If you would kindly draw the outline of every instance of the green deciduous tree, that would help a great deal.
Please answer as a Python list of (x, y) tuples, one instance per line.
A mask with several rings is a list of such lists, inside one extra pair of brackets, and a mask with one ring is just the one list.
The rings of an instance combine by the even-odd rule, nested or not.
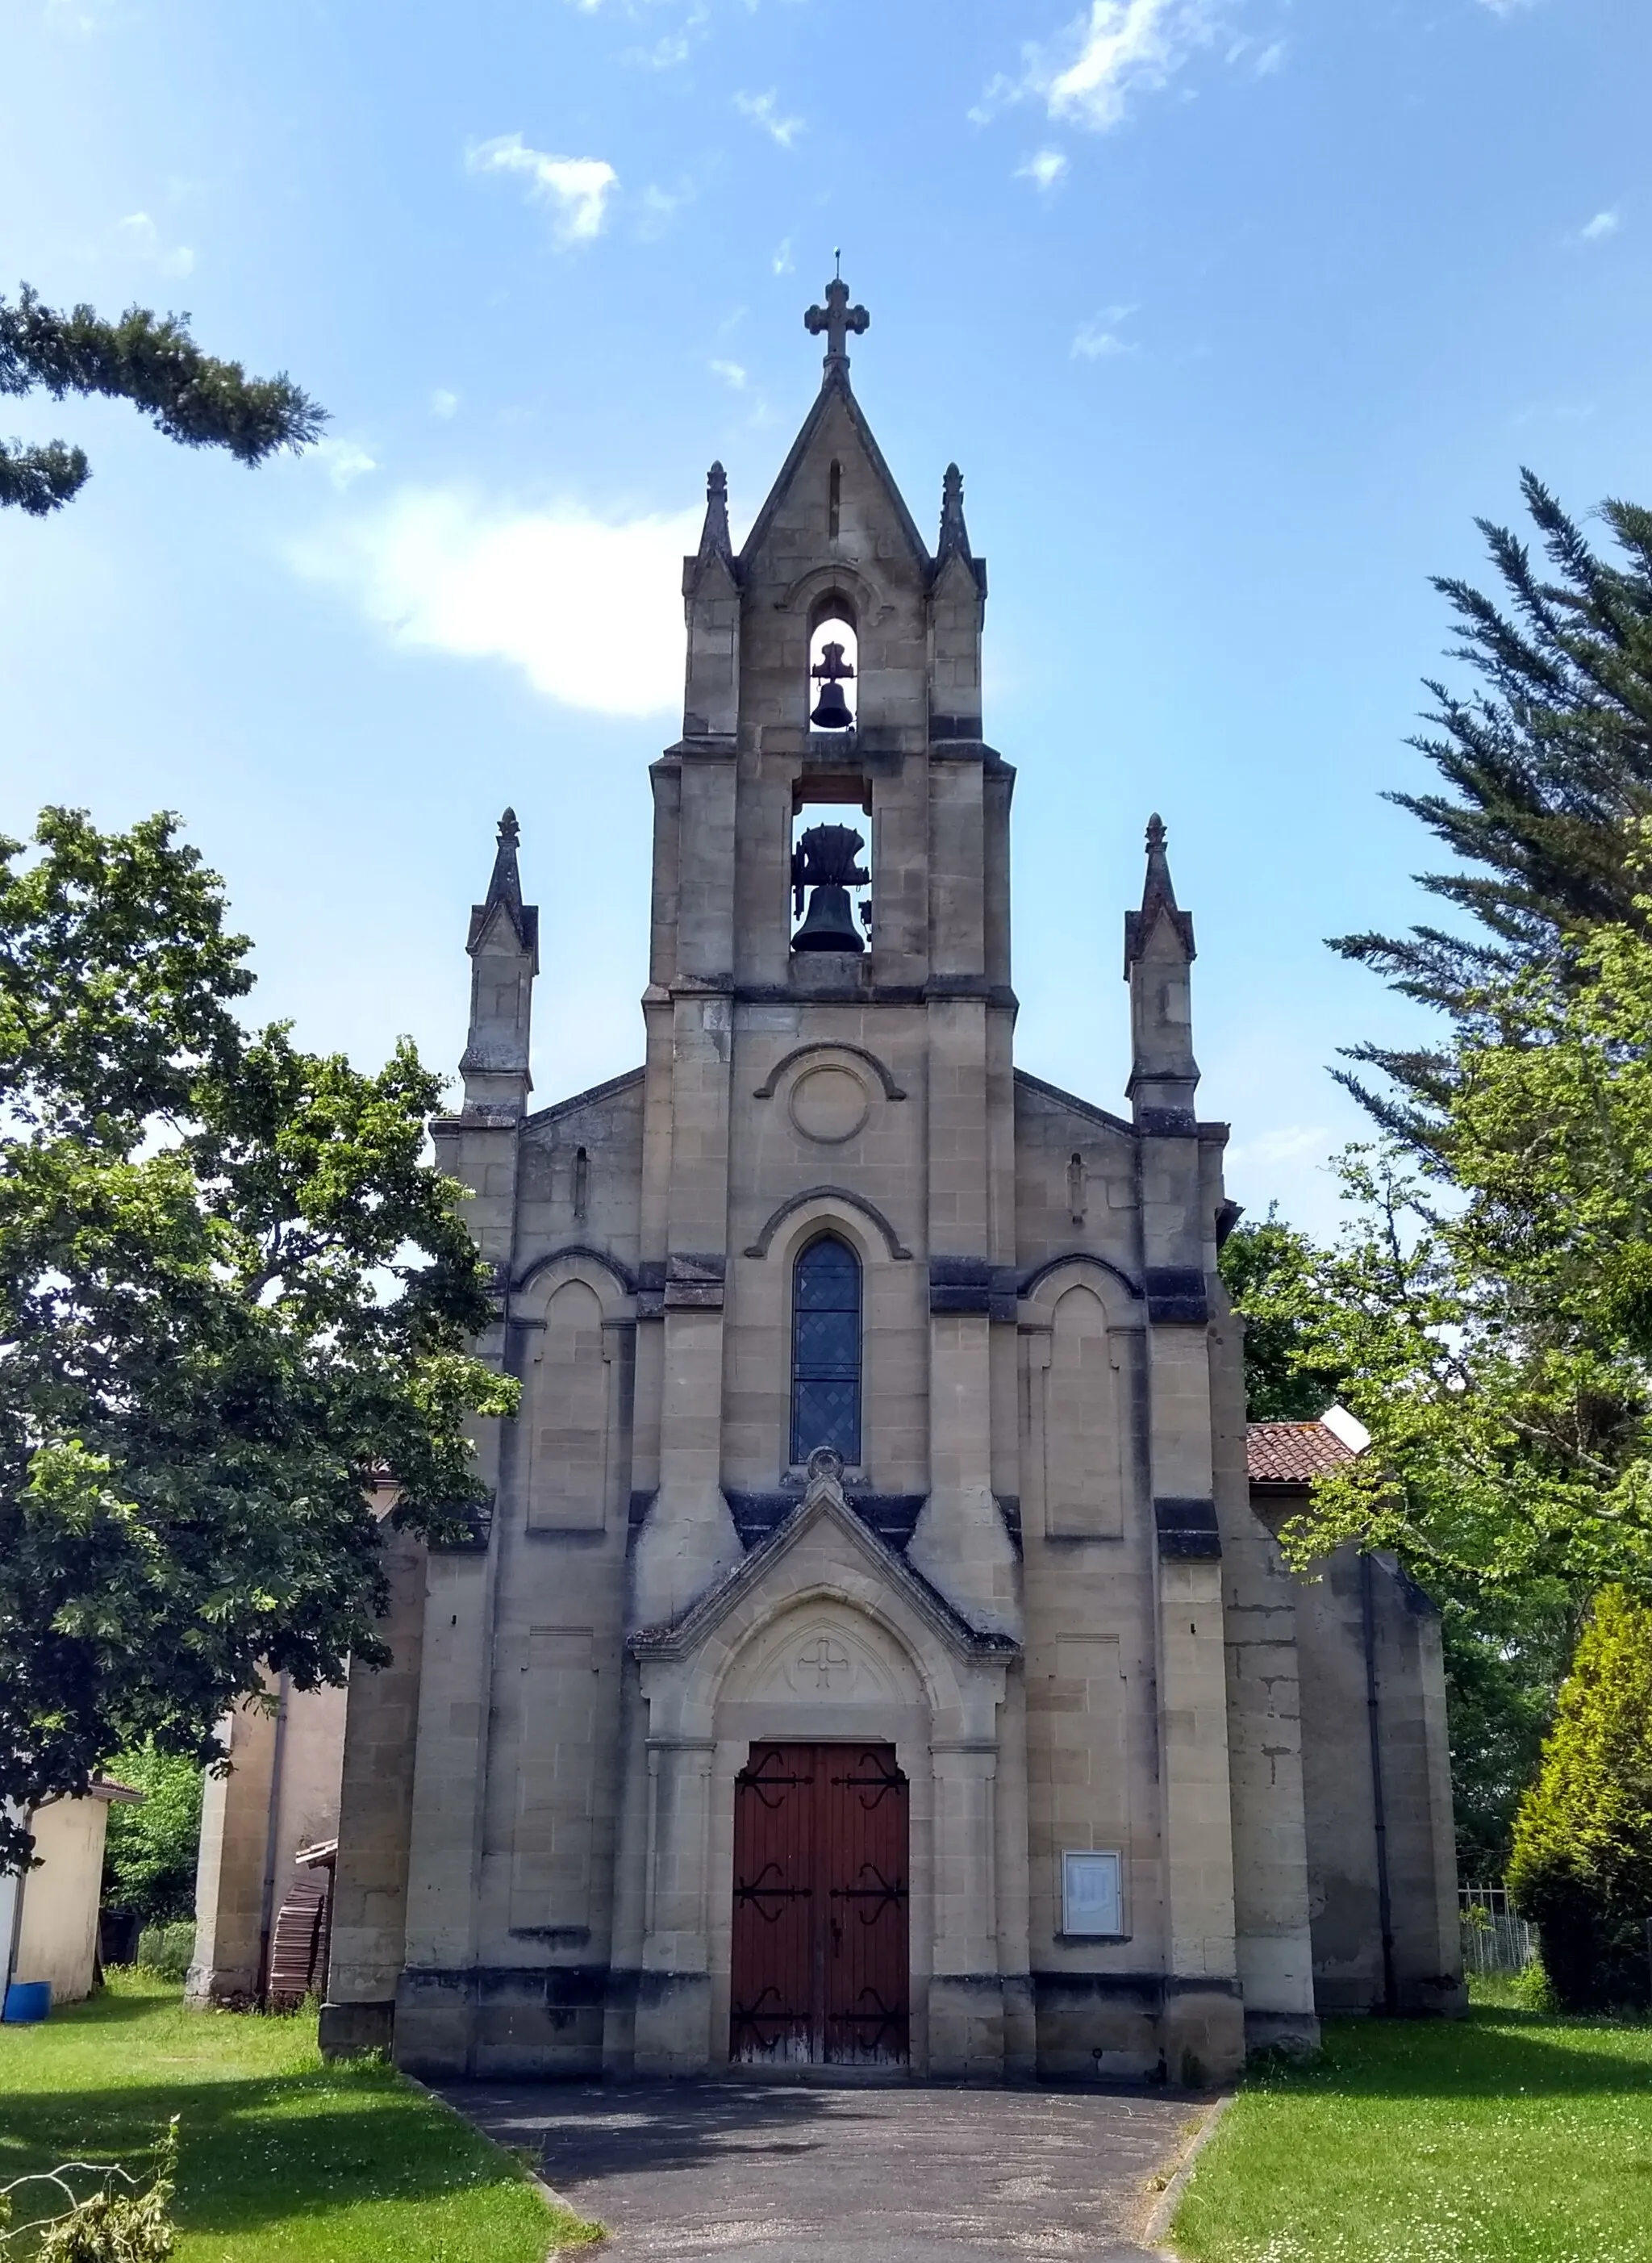
[[(465, 1435), (472, 1414), (510, 1412), (515, 1391), (466, 1349), (492, 1316), (487, 1279), (455, 1205), (458, 1190), (425, 1160), (425, 1127), (441, 1088), (405, 1040), (377, 1075), (296, 1049), (285, 1026), (248, 1033), (232, 1009), (250, 987), (244, 939), (225, 932), (222, 888), (165, 816), (104, 836), (78, 812), (44, 813), (32, 863), (12, 842), (0, 847), (0, 1794), (26, 1808), (47, 1794), (83, 1789), (106, 1753), (152, 1737), (162, 1749), (213, 1760), (213, 1722), (231, 1701), (258, 1688), (261, 1661), (304, 1688), (342, 1678), (347, 1657), (385, 1658), (373, 1624), (384, 1596), (378, 1530), (363, 1488), (379, 1471), (402, 1489), (398, 1515), (421, 1529), (453, 1534), (481, 1495)], [(20, 1833), (0, 1819), (0, 1862), (23, 1852)]]
[[(29, 285), (22, 286), (15, 306), (0, 298), (0, 394), (21, 395), (39, 390), (59, 401), (72, 394), (126, 399), (148, 415), (158, 430), (184, 445), (222, 447), (247, 466), (256, 465), (280, 448), (300, 450), (318, 437), (327, 415), (283, 373), (272, 379), (249, 379), (241, 365), (205, 355), (190, 336), (188, 315), (159, 316), (135, 305), (112, 323), (83, 303), (62, 314), (45, 306)], [(54, 440), (36, 446), (0, 443), (0, 502), (43, 517), (74, 497), (90, 474), (82, 450)]]
[(1557, 1580), (1502, 1590), (1444, 1580), (1436, 1574), (1432, 1594), (1440, 1611), (1459, 1876), (1467, 1881), (1496, 1884), (1506, 1874), (1519, 1804), (1533, 1778), (1576, 1636), (1580, 1608), (1576, 1594)]
[[(1616, 557), (1600, 556), (1531, 472), (1522, 474), (1523, 495), (1554, 575), (1546, 579), (1511, 530), (1480, 521), (1504, 592), (1500, 604), (1461, 579), (1437, 579), (1463, 638), (1453, 654), (1478, 680), (1468, 692), (1432, 682), (1431, 731), (1412, 742), (1439, 771), (1445, 791), (1389, 797), (1417, 816), (1456, 861), (1453, 869), (1423, 876), (1424, 888), (1468, 920), (1458, 930), (1420, 925), (1401, 938), (1367, 932), (1340, 937), (1332, 947), (1381, 972), (1402, 993), (1439, 1009), (1463, 1031), (1479, 1030), (1487, 993), (1527, 965), (1563, 961), (1578, 930), (1605, 921), (1642, 925), (1628, 824), (1652, 811), (1652, 510), (1625, 502), (1605, 502), (1599, 512), (1617, 546)], [(1389, 1133), (1430, 1152), (1456, 1068), (1449, 1047), (1353, 1048), (1351, 1059), (1391, 1081), (1374, 1091), (1356, 1073), (1344, 1078)]]
[[(1571, 1299), (1560, 1298), (1535, 1225), (1529, 1260), (1511, 1246), (1507, 1225), (1471, 1182), (1447, 1211), (1396, 1157), (1351, 1149), (1342, 1163), (1352, 1218), (1336, 1245), (1275, 1282), (1263, 1302), (1300, 1326), (1299, 1356), (1341, 1375), (1340, 1396), (1372, 1433), (1371, 1450), (1316, 1482), (1310, 1512), (1286, 1529), (1287, 1544), (1303, 1558), (1352, 1539), (1396, 1549), (1434, 1585), (1464, 1582), (1511, 1592), (1549, 1580), (1587, 1592), (1607, 1581), (1652, 1584), (1652, 1402), (1641, 1356), (1617, 1328), (1612, 1301), (1580, 1271)], [(1558, 1231), (1563, 1197), (1559, 1175), (1547, 1178), (1549, 1234)], [(1526, 1054), (1500, 1061), (1496, 1074), (1519, 1074)], [(1505, 1248), (1508, 1271), (1489, 1269), (1492, 1247)]]
[(1261, 1310), (1293, 1329), (1288, 1356), (1338, 1373), (1338, 1394), (1373, 1433), (1369, 1452), (1317, 1482), (1309, 1511), (1284, 1536), (1299, 1562), (1346, 1540), (1396, 1549), (1442, 1605), (1461, 1855), (1466, 1869), (1493, 1876), (1509, 1847), (1515, 1802), (1532, 1769), (1585, 1597), (1612, 1581), (1652, 1595), (1652, 1257), (1648, 1256), (1648, 1186), (1652, 1180), (1652, 1085), (1644, 1033), (1652, 1029), (1652, 946), (1637, 926), (1598, 928), (1562, 966), (1536, 967), (1477, 1004), (1482, 1026), (1454, 1047), (1454, 1081), (1426, 1176), (1394, 1153), (1350, 1152), (1342, 1163), (1352, 1220), (1334, 1249), (1295, 1252), (1257, 1292)]
[(1310, 1241), (1279, 1217), (1274, 1204), (1263, 1220), (1236, 1225), (1222, 1246), (1217, 1264), (1230, 1299), (1244, 1321), (1244, 1343), (1247, 1418), (1253, 1421), (1317, 1420), (1336, 1399), (1338, 1377), (1334, 1370), (1303, 1360), (1302, 1319), (1293, 1302), (1270, 1293), (1281, 1281), (1298, 1279), (1313, 1259)]
[[(1540, 1575), (1495, 1586), (1443, 1551), (1418, 1550), (1410, 1533), (1389, 1527), (1383, 1536), (1397, 1545), (1440, 1609), (1448, 1703), (1459, 1866), (1466, 1876), (1494, 1880), (1504, 1874), (1519, 1800), (1533, 1775), (1576, 1628), (1576, 1598), (1563, 1580)], [(1416, 1294), (1420, 1285), (1389, 1255), (1370, 1250), (1324, 1252), (1272, 1211), (1263, 1222), (1234, 1229), (1220, 1255), (1223, 1279), (1237, 1310), (1244, 1315), (1248, 1413), (1252, 1421), (1310, 1421), (1338, 1399), (1370, 1404), (1368, 1369), (1380, 1356), (1390, 1379), (1411, 1334), (1384, 1305), (1385, 1295), (1403, 1286)], [(1436, 1510), (1457, 1476), (1447, 1457), (1438, 1455), (1429, 1465)], [(1321, 1523), (1311, 1535), (1292, 1535), (1303, 1558), (1325, 1541)], [(1411, 1316), (1425, 1330), (1428, 1306)], [(1353, 1297), (1353, 1307), (1333, 1308), (1335, 1300)], [(1396, 1450), (1386, 1433), (1378, 1452)]]
[(1454, 655), (1475, 679), (1465, 691), (1434, 682), (1430, 733), (1413, 742), (1440, 773), (1441, 792), (1394, 794), (1455, 860), (1422, 882), (1461, 924), (1343, 937), (1334, 946), (1445, 1017), (1439, 1040), (1407, 1050), (1359, 1047), (1344, 1078), (1394, 1142), (1344, 1160), (1353, 1220), (1340, 1243), (1273, 1285), (1281, 1319), (1301, 1314), (1304, 1355), (1340, 1370), (1343, 1397), (1373, 1432), (1371, 1453), (1317, 1484), (1310, 1512), (1288, 1536), (1301, 1557), (1348, 1538), (1397, 1548), (1444, 1603), (1459, 1798), (1471, 1843), (1497, 1847), (1583, 1600), (1606, 1582), (1652, 1594), (1652, 1227), (1646, 1204), (1652, 1155), (1652, 902), (1645, 887), (1652, 794), (1652, 512), (1624, 502), (1600, 507), (1612, 548), (1599, 553), (1530, 472), (1522, 487), (1547, 569), (1510, 530), (1481, 522), (1502, 587), (1495, 599), (1464, 581), (1438, 581), (1461, 633)]
[(1557, 1999), (1568, 2009), (1600, 2009), (1652, 2001), (1648, 1920), (1652, 1918), (1652, 1607), (1611, 1587), (1598, 1596), (1561, 1694), (1555, 1728), (1545, 1745), (1540, 1775), (1519, 1809), (1509, 1882), (1519, 1906), (1539, 1927), (1544, 1968)]
[(112, 1803), (109, 1808), (104, 1875), (104, 1898), (111, 1906), (130, 1912), (144, 1924), (162, 1924), (192, 1915), (203, 1789), (203, 1771), (195, 1759), (158, 1750), (151, 1740), (115, 1755), (107, 1762), (104, 1772), (117, 1782), (144, 1792), (142, 1804)]

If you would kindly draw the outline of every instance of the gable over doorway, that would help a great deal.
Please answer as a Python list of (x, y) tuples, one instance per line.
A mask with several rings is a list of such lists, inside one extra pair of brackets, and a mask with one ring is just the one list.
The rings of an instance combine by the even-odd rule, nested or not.
[(905, 2066), (910, 2057), (910, 1910), (907, 1782), (891, 1745), (755, 1743), (735, 1783), (730, 2042), (731, 2062), (750, 2065)]

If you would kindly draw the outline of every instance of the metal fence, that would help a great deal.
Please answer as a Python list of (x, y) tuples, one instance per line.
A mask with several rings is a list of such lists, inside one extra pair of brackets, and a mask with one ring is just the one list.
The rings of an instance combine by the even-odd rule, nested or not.
[(1506, 1889), (1499, 1887), (1462, 1887), (1459, 1889), (1461, 1933), (1465, 1971), (1475, 1975), (1515, 1974), (1524, 1970), (1538, 1954), (1535, 1930), (1512, 1910)]

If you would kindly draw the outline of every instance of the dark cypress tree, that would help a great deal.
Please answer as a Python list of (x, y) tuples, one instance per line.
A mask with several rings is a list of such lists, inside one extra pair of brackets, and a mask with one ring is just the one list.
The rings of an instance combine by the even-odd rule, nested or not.
[[(1643, 889), (1627, 821), (1652, 813), (1652, 510), (1616, 501), (1599, 507), (1621, 557), (1603, 560), (1532, 472), (1522, 472), (1522, 492), (1555, 578), (1541, 577), (1526, 545), (1508, 529), (1478, 521), (1506, 593), (1506, 610), (1465, 581), (1439, 577), (1434, 585), (1450, 604), (1464, 640), (1451, 652), (1479, 677), (1478, 689), (1462, 694), (1431, 679), (1431, 731), (1411, 741), (1439, 770), (1446, 791), (1387, 797), (1414, 813), (1458, 861), (1454, 870), (1418, 876), (1429, 893), (1468, 917), (1459, 931), (1420, 925), (1401, 938), (1365, 932), (1332, 939), (1332, 948), (1377, 970), (1400, 992), (1441, 1009), (1463, 1030), (1475, 1023), (1471, 996), (1531, 962), (1562, 952), (1571, 932), (1605, 919), (1644, 922), (1634, 900)], [(1434, 1146), (1438, 1109), (1451, 1087), (1449, 1052), (1360, 1045), (1346, 1058), (1389, 1079), (1392, 1089), (1373, 1090), (1355, 1070), (1338, 1074), (1383, 1127), (1427, 1151)]]
[[(166, 436), (184, 445), (221, 447), (250, 466), (283, 447), (299, 451), (317, 438), (327, 415), (284, 374), (263, 380), (249, 378), (241, 365), (205, 355), (190, 336), (187, 315), (161, 317), (134, 306), (112, 323), (83, 304), (62, 315), (46, 306), (28, 285), (22, 286), (15, 307), (0, 298), (0, 394), (21, 395), (38, 389), (60, 401), (69, 394), (128, 399)], [(0, 442), (0, 504), (44, 517), (74, 497), (90, 474), (83, 452), (60, 440), (32, 446)]]
[(1546, 1973), (1562, 2006), (1583, 2011), (1647, 2005), (1652, 1997), (1648, 1925), (1652, 1917), (1652, 1608), (1620, 1589), (1606, 1589), (1598, 1597), (1560, 1695), (1555, 1724), (1544, 1746), (1540, 1774), (1522, 1803), (1516, 1825), (1509, 1883), (1519, 1908), (1537, 1925)]

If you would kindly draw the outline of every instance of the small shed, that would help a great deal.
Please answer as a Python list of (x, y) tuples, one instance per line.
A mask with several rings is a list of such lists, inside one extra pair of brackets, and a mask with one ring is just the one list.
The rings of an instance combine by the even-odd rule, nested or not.
[(57, 1797), (33, 1810), (28, 1823), (35, 1841), (36, 1865), (20, 1877), (0, 1878), (0, 1956), (6, 1956), (5, 1982), (50, 1982), (54, 2004), (83, 2000), (93, 1986), (108, 1806), (112, 1803), (141, 1804), (144, 1792), (109, 1780), (97, 1779), (83, 1796)]

